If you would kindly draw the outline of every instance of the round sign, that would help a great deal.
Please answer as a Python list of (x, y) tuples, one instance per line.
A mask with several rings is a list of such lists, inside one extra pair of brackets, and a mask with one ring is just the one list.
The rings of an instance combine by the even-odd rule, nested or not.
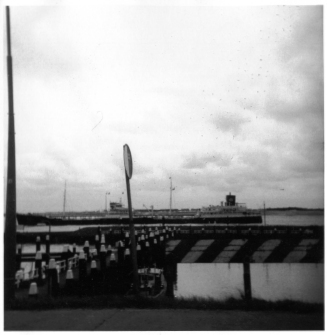
[(125, 144), (123, 148), (124, 154), (124, 164), (126, 173), (129, 179), (133, 178), (132, 177), (133, 169), (132, 157), (131, 152), (127, 144)]

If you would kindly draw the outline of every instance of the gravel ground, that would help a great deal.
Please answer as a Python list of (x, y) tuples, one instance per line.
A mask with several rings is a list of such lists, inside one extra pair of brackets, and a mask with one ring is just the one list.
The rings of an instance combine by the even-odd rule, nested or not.
[(77, 309), (62, 309), (58, 310), (36, 311), (5, 311), (4, 316), (4, 330), (31, 331), (33, 330), (38, 331), (100, 331), (104, 330), (119, 331), (170, 331), (243, 330), (324, 330), (324, 317), (323, 313), (318, 313), (298, 314), (290, 312), (283, 312), (237, 311), (228, 311), (222, 310), (214, 311), (192, 310), (179, 310), (157, 309), (153, 310), (145, 309), (107, 309), (99, 310)]

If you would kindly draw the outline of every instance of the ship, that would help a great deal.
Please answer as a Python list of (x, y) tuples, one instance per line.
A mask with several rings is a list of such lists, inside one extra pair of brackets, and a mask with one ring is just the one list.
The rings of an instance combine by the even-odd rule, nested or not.
[[(262, 216), (261, 211), (247, 208), (246, 204), (236, 202), (236, 196), (231, 194), (226, 195), (226, 201), (216, 206), (211, 205), (207, 207), (187, 209), (152, 209), (154, 207), (142, 209), (133, 209), (133, 220), (134, 224), (146, 225), (149, 224), (241, 224), (262, 224)], [(128, 209), (124, 207), (121, 202), (110, 202), (110, 210), (101, 211), (55, 213), (41, 214), (23, 214), (17, 213), (17, 220), (19, 225), (25, 226), (46, 225), (53, 226), (76, 225), (82, 226), (111, 225), (125, 225), (129, 224), (129, 218)]]

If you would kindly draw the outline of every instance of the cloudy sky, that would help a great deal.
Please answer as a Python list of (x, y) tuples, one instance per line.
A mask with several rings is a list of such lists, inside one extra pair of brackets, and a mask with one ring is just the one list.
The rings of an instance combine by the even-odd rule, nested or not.
[[(17, 212), (62, 211), (65, 180), (67, 184), (67, 210), (104, 210), (105, 194), (109, 191), (108, 201), (122, 201), (127, 205), (122, 145), (128, 144), (132, 152), (134, 168), (131, 184), (133, 207), (169, 208), (170, 175), (173, 181), (173, 207), (190, 208), (219, 204), (229, 192), (237, 195), (237, 200), (253, 208), (284, 206), (323, 207), (324, 186), (323, 45), (323, 6), (188, 6), (184, 4), (179, 6), (120, 5), (68, 6), (11, 6), (11, 17), (17, 164)], [(7, 84), (4, 88), (4, 126), (7, 131)], [(3, 151), (6, 159), (6, 137)]]

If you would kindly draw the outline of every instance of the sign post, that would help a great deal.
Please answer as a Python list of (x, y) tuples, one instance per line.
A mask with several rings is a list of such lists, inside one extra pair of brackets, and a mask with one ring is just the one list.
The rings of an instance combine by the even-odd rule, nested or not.
[(129, 182), (132, 177), (133, 170), (132, 157), (131, 152), (128, 145), (126, 143), (123, 147), (124, 160), (125, 172), (126, 184), (128, 200), (129, 218), (130, 233), (131, 247), (131, 252), (133, 267), (133, 273), (134, 291), (137, 295), (139, 291), (138, 278), (138, 274), (137, 257), (136, 250), (135, 235), (133, 222), (132, 205), (131, 199), (130, 182)]

